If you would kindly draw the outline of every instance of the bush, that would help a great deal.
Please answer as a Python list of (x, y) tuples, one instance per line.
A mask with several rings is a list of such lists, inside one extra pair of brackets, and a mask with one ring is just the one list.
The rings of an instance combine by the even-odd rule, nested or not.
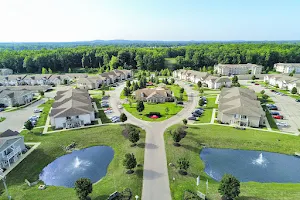
[(88, 194), (90, 194), (92, 191), (92, 184), (90, 180), (90, 179), (85, 178), (82, 178), (78, 179), (75, 183), (75, 188), (74, 188), (79, 199), (82, 200), (87, 200)]
[(146, 115), (149, 117), (153, 115), (157, 115), (158, 117), (162, 117), (161, 116), (160, 112), (150, 112)]
[(134, 169), (136, 167), (137, 163), (136, 159), (134, 155), (134, 154), (127, 153), (126, 155), (125, 153), (125, 157), (123, 161), (123, 167), (124, 165), (126, 169), (128, 169), (130, 170), (126, 173), (131, 173), (135, 172), (131, 169)]
[(190, 165), (189, 166), (189, 162), (186, 158), (182, 157), (184, 158), (179, 158), (177, 162), (178, 165), (180, 170), (179, 171), (180, 174), (185, 175), (188, 173), (186, 172), (188, 169)]
[(234, 176), (227, 174), (226, 174), (223, 176), (218, 189), (219, 193), (222, 195), (222, 199), (225, 198), (223, 199), (229, 200), (233, 200), (234, 198), (239, 196), (240, 192), (240, 183)]

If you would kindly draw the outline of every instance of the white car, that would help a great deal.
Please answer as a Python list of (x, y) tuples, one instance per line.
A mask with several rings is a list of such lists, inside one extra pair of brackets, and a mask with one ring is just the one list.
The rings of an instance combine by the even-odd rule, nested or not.
[(108, 113), (113, 113), (113, 111), (111, 110), (106, 110), (103, 112), (107, 114)]
[(279, 126), (288, 127), (288, 124), (285, 122), (277, 122), (276, 125)]
[(34, 113), (39, 113), (43, 111), (40, 109), (34, 109)]
[(118, 105), (118, 108), (121, 109), (123, 108), (122, 105)]

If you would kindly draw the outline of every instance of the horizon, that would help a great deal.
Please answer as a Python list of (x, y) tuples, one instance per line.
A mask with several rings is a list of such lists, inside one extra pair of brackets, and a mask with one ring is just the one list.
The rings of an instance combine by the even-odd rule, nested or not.
[(36, 0), (29, 0), (25, 2), (21, 0), (5, 0), (0, 2), (0, 6), (3, 10), (0, 15), (3, 20), (2, 26), (4, 31), (0, 32), (0, 43), (66, 42), (74, 42), (102, 40), (104, 41), (117, 40), (142, 41), (253, 41), (292, 41), (299, 40), (300, 27), (296, 26), (300, 17), (300, 13), (296, 9), (300, 7), (300, 2), (296, 0), (285, 2), (278, 0), (273, 1), (267, 0), (262, 2), (258, 0), (248, 1), (241, 3), (237, 0), (226, 1), (218, 0), (211, 2), (192, 0), (187, 4), (178, 0), (172, 2), (155, 0), (151, 1), (130, 0), (125, 2), (121, 0), (110, 1), (106, 0), (89, 0), (85, 1), (79, 0), (67, 0), (63, 1), (55, 0), (46, 3)]

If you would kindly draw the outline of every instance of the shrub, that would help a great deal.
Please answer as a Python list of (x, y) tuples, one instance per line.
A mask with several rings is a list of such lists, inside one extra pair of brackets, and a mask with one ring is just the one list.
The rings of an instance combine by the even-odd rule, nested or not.
[(126, 155), (125, 153), (125, 157), (123, 161), (123, 167), (124, 165), (126, 169), (128, 169), (130, 170), (126, 173), (131, 173), (135, 172), (132, 170), (136, 167), (137, 163), (136, 159), (134, 155), (134, 154), (127, 153)]
[(218, 189), (219, 193), (223, 196), (224, 199), (229, 200), (233, 200), (235, 197), (239, 196), (240, 192), (240, 183), (234, 176), (227, 174), (226, 174), (223, 176)]
[(84, 200), (88, 199), (88, 193), (89, 195), (92, 191), (92, 184), (90, 180), (90, 179), (85, 178), (82, 178), (78, 179), (75, 183), (75, 188), (74, 188), (78, 197), (80, 200)]

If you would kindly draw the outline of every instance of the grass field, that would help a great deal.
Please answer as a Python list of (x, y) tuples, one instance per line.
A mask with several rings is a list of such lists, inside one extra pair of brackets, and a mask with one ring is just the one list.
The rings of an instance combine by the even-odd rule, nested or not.
[[(166, 87), (172, 91), (174, 96), (175, 96), (175, 97), (178, 101), (180, 97), (180, 89), (181, 87), (177, 85), (167, 85)], [(183, 96), (183, 100), (181, 101), (188, 101), (188, 97), (186, 91), (184, 91)]]
[[(130, 147), (130, 142), (122, 135), (123, 126), (116, 125), (106, 126), (69, 131), (60, 132), (41, 136), (39, 133), (43, 130), (41, 129), (34, 129), (33, 133), (21, 132), (25, 137), (25, 142), (41, 142), (41, 145), (35, 150), (12, 171), (7, 177), (7, 182), (9, 191), (14, 200), (30, 200), (34, 199), (38, 200), (42, 199), (47, 200), (61, 199), (76, 200), (78, 199), (73, 188), (49, 186), (44, 190), (37, 190), (38, 185), (31, 187), (25, 184), (24, 180), (27, 179), (32, 182), (37, 180), (42, 169), (54, 160), (67, 153), (60, 147), (76, 142), (78, 148), (86, 148), (91, 146), (102, 145), (112, 146), (114, 153), (114, 158), (108, 168), (107, 175), (100, 181), (93, 185), (93, 191), (90, 198), (97, 200), (106, 200), (110, 194), (116, 191), (121, 191), (127, 188), (131, 188), (133, 195), (137, 195), (141, 196), (142, 188), (143, 167), (136, 168), (136, 172), (134, 174), (130, 175), (125, 174), (126, 171), (122, 164), (122, 161), (126, 153), (134, 153), (137, 159), (137, 163), (143, 164), (144, 156), (144, 147), (145, 133), (142, 132), (139, 146), (135, 147)], [(0, 197), (1, 200), (7, 199), (4, 192)], [(3, 193), (3, 187), (1, 183), (1, 190)]]
[[(177, 158), (186, 157), (190, 162), (190, 168), (186, 177), (179, 174), (177, 169), (168, 166), (171, 192), (173, 200), (181, 200), (184, 191), (188, 189), (195, 191), (199, 190), (205, 193), (205, 185), (203, 180), (209, 180), (208, 200), (219, 200), (220, 198), (217, 190), (219, 183), (210, 178), (204, 171), (205, 164), (200, 159), (201, 144), (204, 144), (209, 147), (238, 149), (251, 150), (260, 150), (288, 154), (292, 154), (300, 149), (300, 138), (298, 137), (275, 133), (252, 130), (238, 130), (231, 127), (227, 127), (216, 125), (208, 125), (196, 126), (192, 125), (187, 130), (187, 136), (180, 142), (182, 147), (177, 147), (173, 146), (173, 141), (171, 136), (167, 130), (164, 136), (165, 140), (167, 159), (167, 163), (172, 163), (176, 164)], [(240, 197), (235, 200), (292, 200), (299, 199), (300, 193), (300, 184), (294, 184), (266, 183), (249, 182), (245, 183), (241, 183), (241, 192)], [(200, 185), (196, 189), (196, 177), (200, 174)], [(169, 129), (177, 128), (174, 126)], [(174, 176), (175, 181), (172, 180)]]
[[(133, 103), (131, 108), (129, 104), (123, 104), (123, 107), (135, 117), (146, 121), (162, 121), (167, 119), (178, 113), (178, 112), (182, 110), (183, 107), (175, 104), (174, 102), (168, 102), (164, 103), (152, 104), (144, 103), (145, 109), (140, 114), (136, 109), (136, 103)], [(146, 116), (149, 112), (161, 112), (159, 113), (163, 116), (160, 118), (156, 119), (152, 119)], [(169, 110), (168, 114), (166, 114), (165, 110), (168, 106)]]
[(44, 126), (46, 122), (48, 115), (54, 101), (55, 100), (51, 99), (46, 102), (40, 105), (39, 108), (43, 108), (42, 113), (41, 113), (36, 125), (37, 127), (40, 126)]
[(0, 117), (0, 122), (2, 122), (7, 118), (4, 117)]
[(169, 68), (173, 68), (176, 64), (177, 66), (177, 63), (176, 58), (165, 58), (165, 62), (164, 60), (165, 66), (167, 66)]
[(216, 97), (207, 97), (207, 106), (202, 108), (206, 109), (205, 110), (202, 116), (197, 119), (199, 120), (194, 123), (209, 123), (211, 121), (212, 113), (214, 108), (218, 108), (218, 106), (216, 103), (215, 105)]

